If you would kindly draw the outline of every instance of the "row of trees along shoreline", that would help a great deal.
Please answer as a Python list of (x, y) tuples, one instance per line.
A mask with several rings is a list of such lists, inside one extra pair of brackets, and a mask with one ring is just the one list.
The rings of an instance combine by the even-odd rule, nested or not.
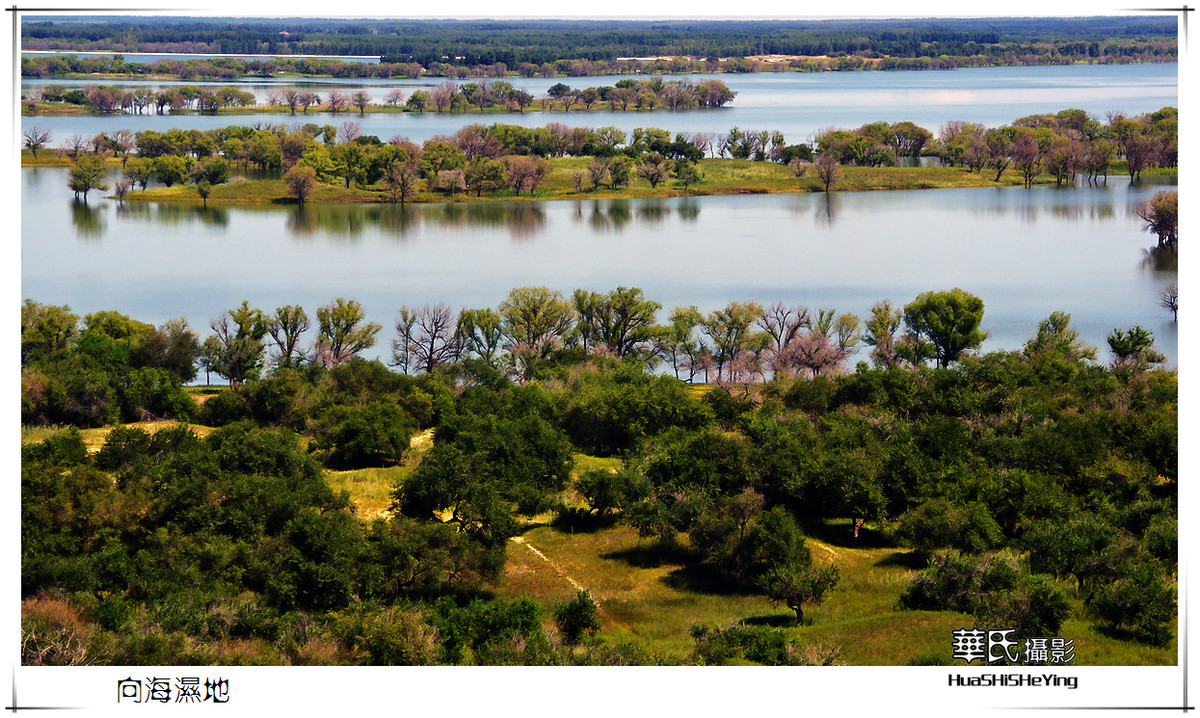
[[(706, 157), (743, 159), (788, 167), (786, 176), (816, 178), (815, 189), (834, 190), (846, 167), (879, 168), (934, 155), (942, 166), (965, 168), (982, 184), (1000, 181), (1010, 169), (1027, 188), (1044, 176), (1061, 185), (1083, 175), (1089, 182), (1104, 181), (1119, 159), (1133, 181), (1148, 169), (1177, 167), (1178, 119), (1176, 108), (1165, 108), (1133, 118), (1110, 112), (1104, 122), (1077, 109), (1025, 117), (997, 129), (958, 121), (944, 124), (937, 135), (911, 122), (870, 123), (855, 130), (826, 129), (809, 142), (789, 144), (781, 132), (732, 128), (726, 133), (675, 133), (652, 127), (635, 129), (630, 136), (616, 127), (572, 128), (557, 122), (538, 128), (501, 124), (472, 124), (418, 144), (398, 135), (385, 142), (363, 133), (358, 123), (328, 124), (230, 126), (214, 130), (118, 131), (91, 136), (74, 135), (52, 154), (73, 161), (71, 188), (86, 200), (89, 190), (109, 188), (103, 181), (105, 158), (120, 161), (125, 176), (115, 187), (119, 199), (136, 186), (145, 190), (153, 179), (166, 187), (193, 182), (206, 203), (213, 186), (229, 182), (236, 167), (285, 172), (286, 192), (303, 203), (322, 182), (369, 191), (362, 198), (404, 203), (416, 197), (423, 186), (428, 193), (493, 195), (503, 190), (533, 195), (552, 169), (546, 158), (591, 157), (590, 163), (567, 178), (574, 191), (627, 188), (634, 179), (644, 179), (652, 189), (673, 179), (685, 191), (707, 179), (699, 167)], [(24, 131), (24, 144), (34, 162), (54, 138), (50, 131), (33, 125)]]
[(164, 115), (190, 111), (202, 113), (269, 111), (309, 114), (310, 109), (315, 113), (418, 112), (432, 111), (437, 113), (555, 111), (644, 111), (660, 109), (716, 109), (730, 104), (737, 95), (723, 81), (712, 79), (697, 82), (657, 78), (641, 80), (626, 78), (610, 86), (575, 88), (561, 82), (552, 85), (538, 97), (503, 80), (457, 83), (448, 81), (427, 89), (414, 90), (407, 94), (399, 88), (390, 89), (378, 100), (365, 90), (331, 90), (323, 96), (305, 89), (290, 87), (269, 90), (265, 105), (259, 103), (255, 94), (232, 86), (212, 87), (187, 85), (156, 90), (149, 88), (126, 89), (118, 86), (92, 85), (77, 89), (55, 84), (38, 88), (22, 96), (22, 113), (30, 115), (77, 111), (81, 108), (96, 113), (154, 114)]
[[(866, 348), (870, 361), (881, 368), (916, 367), (930, 361), (943, 368), (978, 350), (987, 336), (982, 326), (983, 301), (961, 289), (925, 293), (900, 308), (885, 300), (874, 305), (867, 319), (827, 308), (734, 302), (704, 315), (694, 306), (672, 308), (665, 323), (657, 323), (663, 306), (645, 297), (641, 289), (620, 287), (607, 293), (578, 289), (569, 297), (545, 287), (515, 288), (497, 308), (464, 309), (457, 313), (444, 303), (399, 308), (389, 364), (402, 373), (422, 373), (465, 361), (479, 361), (520, 381), (530, 381), (557, 367), (601, 356), (669, 372), (678, 380), (741, 387), (743, 392), (773, 376), (832, 377), (847, 372), (846, 361)], [(366, 312), (359, 302), (340, 298), (316, 310), (316, 339), (306, 344), (303, 335), (313, 328), (313, 320), (299, 305), (284, 305), (270, 314), (245, 302), (210, 321), (211, 335), (201, 341), (183, 317), (156, 328), (110, 311), (89, 314), (81, 320), (65, 306), (47, 306), (27, 299), (22, 309), (22, 362), (32, 369), (40, 358), (64, 351), (83, 334), (119, 324), (119, 339), (135, 339), (134, 345), (150, 347), (141, 365), (165, 370), (178, 385), (195, 380), (198, 370), (221, 375), (236, 387), (269, 371), (314, 365), (327, 369), (344, 364), (374, 346), (383, 326), (366, 320)], [(1166, 361), (1153, 347), (1153, 335), (1139, 326), (1126, 330), (1116, 329), (1107, 337), (1114, 367), (1146, 368)], [(1035, 342), (1067, 342), (1079, 357), (1095, 360), (1096, 350), (1081, 343), (1069, 325), (1069, 315), (1054, 313), (1041, 325)], [(41, 414), (42, 421), (56, 421), (50, 414)]]

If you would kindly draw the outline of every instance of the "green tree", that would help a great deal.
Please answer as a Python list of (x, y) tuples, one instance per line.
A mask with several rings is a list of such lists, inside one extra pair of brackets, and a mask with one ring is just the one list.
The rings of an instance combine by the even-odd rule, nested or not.
[(965, 351), (979, 347), (988, 335), (979, 329), (985, 308), (981, 299), (956, 287), (949, 291), (923, 293), (904, 307), (904, 320), (907, 330), (920, 342), (927, 342), (931, 347), (930, 355), (935, 358), (939, 367), (946, 367), (950, 363), (958, 360)]
[(464, 170), (464, 179), (467, 190), (476, 192), (477, 197), (481, 196), (483, 192), (493, 192), (503, 187), (505, 183), (505, 167), (503, 162), (485, 157), (475, 157), (468, 161)]
[(349, 188), (352, 183), (361, 183), (365, 177), (367, 169), (367, 157), (362, 145), (355, 142), (344, 142), (335, 146), (331, 152), (334, 168), (334, 174), (343, 180), (345, 187)]
[(380, 401), (373, 401), (364, 406), (347, 407), (338, 412), (338, 422), (322, 442), (329, 446), (329, 466), (340, 469), (351, 469), (397, 465), (409, 449), (411, 437), (418, 429), (416, 421), (401, 408), (393, 404)]
[(131, 182), (139, 186), (144, 192), (149, 182), (154, 176), (154, 169), (153, 160), (146, 158), (134, 158), (126, 163), (124, 170), (124, 176)]
[(890, 368), (899, 365), (895, 334), (899, 327), (903, 317), (902, 311), (893, 308), (889, 300), (882, 300), (871, 307), (871, 316), (865, 323), (862, 340), (873, 348), (870, 356), (877, 366)]
[(1171, 637), (1171, 625), (1177, 614), (1175, 590), (1169, 581), (1165, 580), (1161, 570), (1154, 561), (1142, 559), (1130, 566), (1118, 576), (1103, 583), (1093, 595), (1088, 610), (1090, 614), (1118, 629), (1126, 627), (1130, 628), (1138, 639), (1152, 645), (1167, 646)]
[(659, 303), (646, 299), (639, 288), (620, 287), (606, 294), (579, 289), (573, 293), (573, 305), (577, 316), (576, 331), (586, 349), (604, 347), (620, 358), (630, 355), (639, 355), (645, 357), (650, 348), (650, 344), (659, 334), (654, 323), (656, 314), (662, 308)]
[(212, 191), (212, 185), (206, 181), (202, 180), (196, 184), (197, 194), (202, 197), (203, 206), (207, 208), (207, 200)]
[(559, 345), (575, 321), (575, 314), (571, 305), (560, 292), (544, 287), (520, 287), (512, 290), (499, 307), (502, 330), (508, 342), (509, 353), (526, 378), (530, 377), (538, 359), (544, 358)]
[(267, 329), (276, 347), (276, 355), (274, 359), (277, 367), (297, 367), (303, 361), (303, 352), (299, 349), (300, 335), (310, 328), (310, 319), (300, 305), (286, 305), (276, 309)]
[(239, 307), (223, 313), (210, 323), (217, 341), (211, 345), (206, 340), (205, 347), (213, 351), (211, 365), (213, 370), (227, 378), (233, 387), (241, 386), (247, 379), (257, 378), (262, 367), (264, 351), (263, 339), (268, 329), (268, 320), (260, 309), (251, 307), (245, 299)]
[(315, 349), (318, 361), (328, 368), (346, 363), (360, 352), (374, 345), (377, 335), (382, 328), (380, 324), (373, 322), (364, 322), (365, 312), (358, 302), (339, 297), (332, 302), (318, 309), (317, 314), (319, 330)]
[(796, 613), (796, 624), (803, 624), (803, 606), (821, 603), (825, 597), (839, 582), (839, 571), (835, 565), (821, 567), (815, 564), (793, 517), (779, 506), (763, 513), (752, 525), (747, 540), (752, 560), (758, 564), (753, 573), (756, 585), (774, 602), (784, 605)]
[(507, 418), (490, 415), (459, 414), (435, 428), (433, 447), (395, 493), (395, 506), (403, 515), (424, 520), (447, 521), (491, 546), (500, 546), (519, 530), (516, 515), (532, 516), (550, 508), (549, 495), (563, 489), (570, 477), (572, 446), (563, 433), (535, 414)]
[(74, 193), (77, 199), (81, 195), (86, 204), (88, 192), (94, 189), (103, 191), (108, 189), (108, 185), (103, 182), (104, 170), (102, 161), (97, 157), (90, 155), (81, 155), (68, 172), (68, 186)]
[(684, 160), (676, 160), (674, 163), (674, 168), (672, 175), (680, 184), (684, 190), (688, 189), (690, 185), (700, 182), (704, 177), (695, 164)]
[(1114, 367), (1142, 370), (1153, 364), (1160, 364), (1166, 361), (1165, 356), (1154, 349), (1154, 340), (1153, 333), (1139, 326), (1135, 326), (1127, 330), (1114, 329), (1106, 338), (1112, 354)]
[(674, 372), (676, 378), (681, 378), (681, 370), (686, 371), (688, 383), (692, 382), (703, 367), (704, 348), (696, 336), (696, 329), (704, 319), (695, 305), (685, 307), (677, 307), (672, 310), (663, 340), (664, 350)]
[(464, 355), (473, 354), (489, 364), (495, 364), (504, 336), (502, 318), (498, 312), (490, 308), (481, 309), (463, 309), (458, 316), (455, 334)]
[(1095, 360), (1097, 349), (1081, 341), (1076, 330), (1070, 328), (1070, 315), (1062, 312), (1053, 312), (1047, 319), (1040, 322), (1037, 333), (1025, 344), (1023, 352), (1026, 357), (1032, 360), (1040, 358), (1056, 358), (1068, 361), (1076, 361)]
[(194, 164), (191, 169), (191, 177), (193, 182), (197, 183), (206, 182), (211, 185), (223, 184), (229, 180), (232, 169), (230, 163), (222, 157), (212, 156)]
[(716, 363), (719, 379), (723, 374), (723, 369), (729, 365), (741, 351), (750, 346), (752, 334), (751, 327), (763, 313), (762, 305), (752, 302), (744, 303), (732, 302), (723, 309), (716, 310), (708, 314), (700, 325), (700, 329), (713, 343), (713, 358)]
[(409, 97), (405, 103), (406, 107), (417, 111), (423, 114), (425, 108), (429, 106), (431, 98), (429, 92), (422, 90), (415, 90)]
[(21, 357), (22, 365), (31, 360), (58, 351), (65, 350), (78, 334), (79, 317), (71, 312), (69, 306), (44, 305), (31, 299), (25, 299), (21, 308)]
[(187, 177), (190, 165), (190, 159), (174, 155), (165, 155), (153, 159), (155, 178), (166, 187), (170, 187), (178, 183), (184, 183)]
[(253, 163), (264, 170), (282, 167), (283, 157), (280, 139), (275, 133), (264, 130), (258, 130), (247, 141), (246, 153), (248, 161)]

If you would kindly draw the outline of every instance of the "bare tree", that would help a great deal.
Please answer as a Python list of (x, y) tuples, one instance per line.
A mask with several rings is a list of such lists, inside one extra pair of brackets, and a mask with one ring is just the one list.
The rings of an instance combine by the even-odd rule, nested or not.
[(1173, 247), (1177, 246), (1178, 224), (1178, 191), (1158, 191), (1150, 198), (1140, 202), (1133, 208), (1136, 215), (1146, 222), (1146, 230), (1158, 235), (1158, 247)]
[(453, 361), (460, 355), (461, 345), (456, 333), (457, 321), (451, 309), (444, 303), (437, 304), (426, 304), (414, 310), (402, 307), (400, 311), (402, 319), (406, 314), (414, 320), (407, 332), (410, 360), (419, 371), (432, 372), (436, 367)]
[(812, 162), (796, 157), (790, 160), (787, 165), (795, 177), (799, 178), (804, 176), (811, 165), (812, 167)]
[(667, 178), (671, 166), (669, 161), (657, 155), (649, 155), (642, 163), (638, 165), (637, 172), (638, 176), (646, 180), (654, 188), (660, 183)]
[(343, 144), (352, 142), (363, 135), (360, 125), (356, 122), (344, 122), (338, 132), (338, 141)]
[(1031, 133), (1026, 132), (1018, 136), (1011, 144), (1010, 151), (1015, 168), (1022, 176), (1026, 188), (1031, 187), (1034, 180), (1040, 172), (1043, 159), (1038, 142)]
[(74, 161), (84, 151), (87, 145), (87, 140), (81, 135), (75, 134), (68, 138), (65, 144), (68, 154)]
[(307, 114), (307, 109), (311, 106), (316, 106), (320, 104), (321, 100), (319, 95), (311, 92), (305, 91), (300, 93), (299, 92), (298, 102), (303, 108), (303, 112)]
[(831, 155), (821, 155), (814, 164), (817, 178), (821, 183), (827, 194), (834, 185), (842, 175), (837, 162)]
[(136, 147), (135, 136), (129, 129), (118, 129), (108, 136), (110, 146), (114, 153), (120, 155), (122, 162), (122, 168), (126, 165), (130, 152)]
[(544, 179), (549, 171), (549, 164), (544, 158), (533, 156), (510, 156), (505, 160), (507, 169), (506, 175), (508, 184), (515, 192), (528, 191), (531, 196)]
[(781, 362), (785, 348), (799, 333), (801, 329), (810, 327), (812, 321), (805, 306), (785, 307), (781, 302), (777, 302), (762, 313), (756, 321), (756, 325), (772, 338), (767, 350), (772, 358), (772, 372), (782, 368), (786, 370), (786, 366)]
[(434, 87), (430, 92), (430, 100), (438, 113), (442, 113), (451, 107), (453, 101), (453, 97), (458, 91), (457, 85), (450, 82), (445, 82)]
[(799, 335), (786, 346), (783, 359), (786, 365), (804, 371), (810, 376), (836, 374), (847, 354), (834, 345), (829, 336), (816, 331), (810, 331)]
[(404, 92), (398, 89), (394, 89), (389, 91), (385, 97), (385, 103), (392, 107), (398, 107), (403, 104), (406, 96), (405, 96)]
[(1173, 312), (1173, 319), (1177, 320), (1178, 304), (1178, 287), (1176, 282), (1171, 282), (1165, 285), (1159, 296), (1159, 305)]
[(48, 129), (35, 126), (31, 126), (25, 130), (23, 134), (24, 140), (24, 146), (30, 150), (34, 158), (36, 158), (38, 150), (42, 149), (49, 143), (52, 138), (52, 132)]
[(389, 195), (390, 200), (393, 204), (398, 201), (402, 204), (416, 194), (420, 173), (419, 165), (413, 159), (406, 162), (393, 162), (388, 168), (384, 177), (384, 183)]
[(340, 111), (347, 109), (350, 102), (349, 96), (339, 90), (334, 90), (329, 93), (327, 101), (330, 112), (335, 114)]
[(311, 166), (297, 164), (284, 175), (284, 179), (292, 196), (296, 197), (301, 206), (316, 187), (317, 179), (315, 170)]

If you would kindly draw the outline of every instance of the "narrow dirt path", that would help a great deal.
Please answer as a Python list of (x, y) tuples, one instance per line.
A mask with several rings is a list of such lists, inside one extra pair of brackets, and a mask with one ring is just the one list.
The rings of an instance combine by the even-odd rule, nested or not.
[(595, 594), (577, 581), (571, 576), (558, 564), (552, 560), (532, 544), (525, 542), (523, 538), (518, 536), (511, 539), (514, 543), (522, 544), (548, 564), (555, 572), (559, 576), (565, 580), (578, 591), (586, 591), (596, 607), (599, 614), (607, 615), (600, 601)]

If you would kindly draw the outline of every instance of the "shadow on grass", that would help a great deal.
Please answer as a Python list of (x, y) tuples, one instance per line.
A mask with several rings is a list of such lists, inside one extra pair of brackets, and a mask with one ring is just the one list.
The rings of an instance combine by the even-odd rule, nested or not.
[(749, 595), (740, 587), (714, 572), (707, 566), (702, 564), (683, 567), (675, 570), (660, 579), (664, 584), (672, 589), (697, 593), (722, 596), (730, 596)]
[(551, 525), (557, 531), (567, 533), (592, 533), (612, 527), (618, 520), (618, 516), (614, 514), (605, 516), (596, 514), (586, 508), (578, 507), (566, 507), (561, 509), (556, 513)]
[(633, 567), (640, 568), (656, 568), (666, 565), (673, 565), (686, 564), (692, 562), (697, 558), (691, 550), (680, 545), (656, 541), (650, 543), (603, 554), (599, 557), (605, 559), (620, 560)]
[(878, 567), (898, 567), (916, 571), (925, 569), (928, 564), (928, 559), (926, 555), (918, 551), (905, 552), (897, 551), (893, 551), (873, 564)]
[(889, 534), (876, 528), (864, 525), (860, 528), (858, 537), (854, 538), (853, 525), (851, 521), (843, 519), (831, 520), (813, 520), (804, 522), (801, 527), (806, 535), (832, 545), (840, 547), (863, 549), (895, 547), (895, 542)]
[(796, 618), (793, 612), (788, 613), (767, 615), (752, 616), (741, 619), (741, 623), (746, 625), (763, 626), (778, 628), (791, 628), (801, 625), (796, 622)]

